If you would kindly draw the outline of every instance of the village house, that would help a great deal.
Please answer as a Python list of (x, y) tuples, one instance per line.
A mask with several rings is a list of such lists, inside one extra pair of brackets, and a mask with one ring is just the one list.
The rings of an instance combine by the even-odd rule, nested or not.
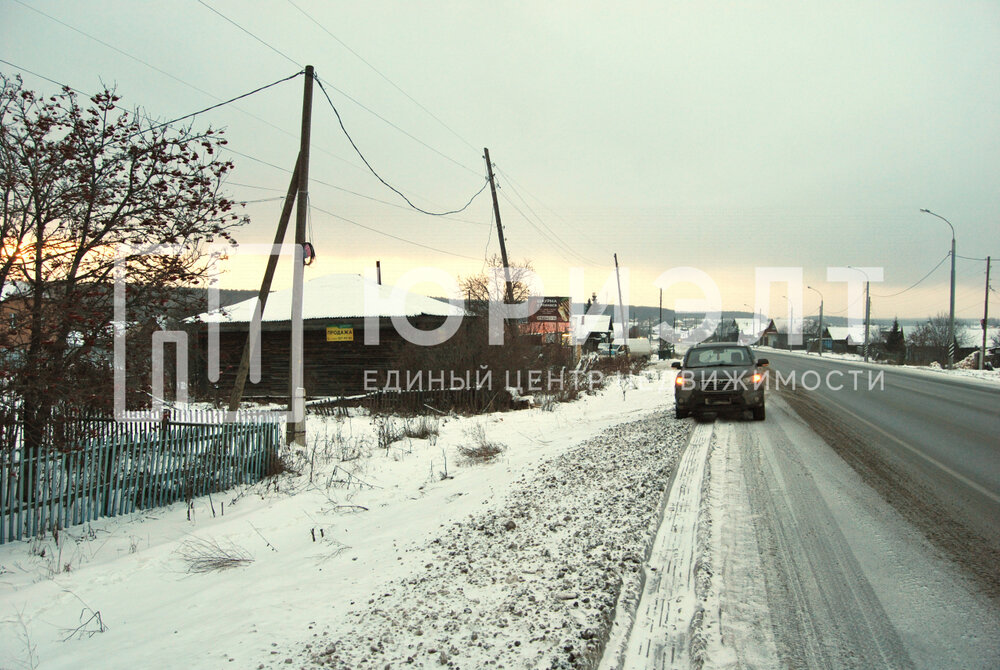
[[(306, 282), (303, 289), (304, 385), (308, 396), (332, 396), (363, 393), (367, 374), (394, 369), (408, 351), (412, 353), (417, 346), (407, 341), (392, 322), (404, 320), (423, 332), (437, 328), (450, 316), (467, 317), (464, 309), (446, 302), (374, 282), (357, 274), (331, 274)], [(194, 372), (195, 391), (200, 397), (226, 399), (231, 392), (257, 300), (252, 298), (218, 311), (199, 315), (197, 368)], [(243, 397), (280, 398), (289, 394), (292, 290), (288, 289), (269, 294), (261, 320), (261, 364), (259, 381), (248, 380)], [(208, 324), (218, 324), (220, 377), (214, 383), (208, 376)], [(377, 344), (366, 344), (366, 335), (375, 336), (371, 328), (377, 328)]]

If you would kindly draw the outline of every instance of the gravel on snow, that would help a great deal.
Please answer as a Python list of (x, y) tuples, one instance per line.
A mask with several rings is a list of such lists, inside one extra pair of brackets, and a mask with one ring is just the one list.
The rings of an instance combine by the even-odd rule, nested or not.
[(635, 608), (641, 588), (641, 570), (659, 523), (666, 489), (690, 428), (666, 412), (612, 427), (562, 455), (544, 463), (516, 483), (499, 508), (475, 514), (454, 524), (421, 550), (429, 556), (423, 570), (386, 586), (365, 603), (353, 603), (343, 616), (348, 622), (328, 626), (282, 665), (340, 668), (448, 667), (455, 668), (593, 668), (599, 663), (619, 602), (624, 611)]

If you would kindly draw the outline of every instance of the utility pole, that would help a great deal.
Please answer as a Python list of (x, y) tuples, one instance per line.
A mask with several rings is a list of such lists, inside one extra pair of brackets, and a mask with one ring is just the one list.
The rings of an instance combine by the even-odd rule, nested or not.
[(659, 352), (662, 347), (662, 287), (659, 290), (659, 307), (657, 329), (657, 351)]
[(624, 308), (622, 300), (621, 285), (620, 280), (619, 267), (616, 252), (614, 258), (617, 283), (620, 314), (622, 325), (622, 330), (626, 359), (629, 355), (628, 338), (628, 334)]
[(820, 295), (821, 299), (819, 310), (818, 342), (818, 355), (822, 357), (823, 341), (823, 315), (824, 303), (823, 294), (817, 289), (808, 285), (807, 288), (815, 292)]
[(821, 301), (819, 313), (819, 341), (818, 354), (821, 358), (822, 355), (823, 343), (823, 318), (824, 302), (821, 297)]
[[(259, 314), (263, 316), (273, 277), (279, 258), (277, 248), (283, 243), (298, 188), (298, 182), (300, 161), (298, 159), (285, 197), (282, 211), (267, 264), (258, 295)], [(251, 319), (249, 338), (245, 341), (240, 363), (237, 372), (228, 407), (230, 413), (238, 410), (245, 387), (250, 364), (250, 359), (252, 352), (252, 331), (255, 323)]]
[(381, 271), (380, 260), (377, 260), (376, 262), (377, 284), (380, 285), (382, 284), (381, 277)]
[(869, 340), (870, 318), (870, 281), (868, 281), (866, 275), (866, 297), (865, 320), (864, 349), (864, 361), (868, 363), (869, 357)]
[(496, 222), (502, 261), (505, 275), (506, 291), (506, 295), (505, 299), (508, 304), (514, 303), (513, 292), (505, 242), (500, 215), (493, 171), (488, 149), (484, 147), (485, 158), (487, 170), (491, 191)]
[(295, 259), (293, 263), (293, 282), (291, 320), (291, 328), (289, 410), (293, 415), (288, 427), (288, 442), (294, 442), (301, 445), (305, 445), (305, 405), (303, 351), (303, 333), (304, 249), (308, 209), (309, 156), (311, 128), (311, 115), (314, 69), (312, 65), (306, 65), (305, 72), (299, 158), (299, 172), (295, 234)]
[(983, 370), (985, 366), (985, 362), (988, 328), (988, 313), (990, 284), (989, 283), (990, 277), (991, 257), (987, 256), (986, 260), (987, 264), (986, 274), (984, 312), (983, 323), (982, 345), (979, 363), (979, 369)]

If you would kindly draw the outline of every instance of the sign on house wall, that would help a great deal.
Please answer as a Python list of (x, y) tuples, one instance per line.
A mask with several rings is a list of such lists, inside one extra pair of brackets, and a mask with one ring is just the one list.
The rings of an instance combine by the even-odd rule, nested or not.
[(329, 342), (352, 342), (354, 339), (353, 326), (349, 325), (335, 325), (326, 327), (326, 340)]

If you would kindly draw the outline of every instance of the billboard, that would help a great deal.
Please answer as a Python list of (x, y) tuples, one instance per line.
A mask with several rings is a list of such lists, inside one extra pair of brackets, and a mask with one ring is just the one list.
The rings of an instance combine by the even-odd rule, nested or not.
[(528, 322), (568, 323), (571, 310), (569, 297), (534, 297), (530, 300), (542, 302), (538, 310), (528, 318)]

